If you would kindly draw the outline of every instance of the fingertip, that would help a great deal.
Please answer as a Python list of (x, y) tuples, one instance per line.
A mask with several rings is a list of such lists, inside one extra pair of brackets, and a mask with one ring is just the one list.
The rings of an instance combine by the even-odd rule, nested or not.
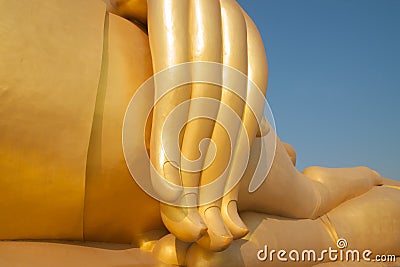
[(208, 227), (207, 233), (197, 241), (199, 245), (206, 249), (217, 252), (222, 251), (229, 247), (233, 240), (233, 236), (225, 225), (221, 213), (220, 208), (216, 206), (211, 206), (204, 211), (204, 219)]

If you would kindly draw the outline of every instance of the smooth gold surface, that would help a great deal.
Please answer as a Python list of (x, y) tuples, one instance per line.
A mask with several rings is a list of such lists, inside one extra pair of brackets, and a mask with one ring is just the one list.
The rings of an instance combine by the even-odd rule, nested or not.
[[(122, 149), (122, 129), (125, 112), (129, 102), (136, 90), (152, 73), (152, 65), (150, 59), (150, 53), (147, 35), (137, 27), (133, 27), (131, 23), (113, 14), (108, 14), (105, 25), (105, 40), (102, 58), (103, 63), (97, 98), (95, 113), (88, 155), (86, 185), (84, 224), (84, 235), (86, 240), (131, 243), (140, 244), (141, 239), (146, 237), (146, 233), (164, 229), (161, 222), (158, 202), (146, 194), (133, 180), (126, 165)], [(136, 155), (141, 158), (148, 155)]]
[(373, 187), (382, 183), (382, 178), (375, 172), (366, 167), (346, 168), (337, 168), (337, 169), (317, 167), (309, 167), (302, 174), (295, 168), (292, 161), (287, 152), (284, 144), (278, 139), (276, 151), (273, 163), (270, 171), (266, 179), (261, 187), (253, 193), (249, 193), (247, 188), (258, 161), (258, 156), (260, 152), (261, 143), (261, 138), (256, 138), (253, 147), (248, 169), (244, 175), (239, 197), (239, 209), (243, 211), (255, 211), (292, 218), (316, 218), (324, 214), (349, 199), (353, 198), (366, 192)]
[(56, 3), (32, 0), (26, 1), (2, 1), (0, 3), (0, 146), (0, 239), (66, 239), (81, 240), (83, 236), (83, 221), (86, 167), (86, 162), (101, 64), (105, 10), (104, 4), (95, 0), (81, 1), (61, 0)]
[(168, 234), (159, 240), (156, 244), (152, 252), (155, 257), (162, 260), (164, 262), (173, 265), (186, 266), (186, 257), (187, 251), (191, 245), (191, 243), (185, 243), (181, 241), (171, 234)]
[(284, 146), (287, 153), (288, 153), (289, 157), (291, 160), (294, 166), (296, 166), (296, 162), (297, 160), (296, 156), (296, 152), (294, 148), (289, 144), (284, 142), (282, 142), (283, 146)]
[[(331, 169), (316, 166), (308, 168), (301, 173), (295, 168), (296, 152), (291, 146), (278, 140), (274, 161), (266, 180), (255, 192), (249, 193), (248, 188), (260, 156), (261, 141), (274, 131), (267, 125), (258, 125), (255, 119), (260, 114), (252, 114), (245, 102), (236, 95), (216, 85), (185, 85), (165, 96), (156, 104), (147, 127), (146, 142), (152, 162), (160, 174), (170, 182), (187, 186), (203, 185), (212, 182), (227, 168), (247, 164), (241, 156), (244, 149), (243, 136), (236, 134), (230, 141), (220, 125), (208, 120), (200, 120), (187, 123), (180, 136), (174, 136), (175, 129), (167, 129), (167, 140), (179, 139), (183, 156), (194, 159), (199, 156), (198, 143), (205, 138), (212, 138), (217, 145), (223, 147), (210, 167), (202, 172), (182, 173), (180, 157), (173, 163), (166, 157), (161, 138), (162, 126), (170, 111), (186, 100), (192, 100), (189, 106), (176, 116), (184, 120), (203, 107), (192, 105), (194, 98), (204, 96), (216, 99), (232, 108), (244, 124), (252, 144), (250, 160), (242, 181), (222, 199), (204, 206), (184, 208), (161, 204), (143, 192), (130, 175), (122, 151), (122, 124), (128, 103), (139, 86), (154, 73), (181, 63), (204, 60), (225, 64), (243, 71), (265, 94), (268, 76), (264, 47), (255, 25), (234, 0), (194, 0), (104, 1), (57, 0), (49, 2), (0, 0), (0, 56), (0, 234), (0, 239), (34, 239), (83, 240), (133, 244), (143, 250), (104, 244), (102, 248), (61, 244), (0, 242), (0, 265), (31, 266), (35, 254), (37, 266), (63, 266), (58, 263), (60, 255), (69, 254), (64, 266), (110, 266), (114, 265), (161, 266), (155, 257), (166, 263), (197, 266), (264, 266), (254, 255), (266, 244), (277, 249), (315, 249), (319, 251), (335, 244), (338, 238), (344, 237), (354, 249), (370, 249), (375, 253), (400, 255), (400, 183), (382, 178), (377, 172), (365, 167)], [(177, 199), (183, 203), (195, 204), (209, 192), (203, 191), (187, 194), (171, 190), (154, 177), (149, 169), (148, 176), (162, 198)], [(237, 93), (256, 104), (255, 113), (262, 113), (264, 102), (256, 102), (248, 84), (243, 84)], [(232, 172), (226, 172), (224, 186), (216, 189), (224, 192), (231, 182)], [(148, 25), (148, 34), (138, 26), (116, 15)], [(232, 116), (214, 109), (216, 118)], [(156, 80), (154, 91), (155, 96), (162, 94)], [(313, 266), (303, 262), (283, 266)], [(137, 154), (134, 159), (140, 161), (147, 156)], [(164, 224), (173, 235), (167, 235)], [(30, 12), (33, 8), (40, 7), (37, 12)]]
[(164, 264), (154, 258), (150, 252), (146, 252), (134, 247), (124, 244), (112, 244), (88, 242), (66, 242), (62, 243), (42, 242), (6, 241), (8, 242), (0, 242), (0, 266), (37, 267), (69, 267), (73, 266), (80, 267), (112, 267), (116, 266), (153, 267), (173, 267), (170, 265)]
[[(333, 240), (321, 220), (315, 220), (305, 219), (299, 220), (266, 215), (261, 213), (245, 212), (240, 214), (251, 231), (246, 238), (236, 241), (224, 252), (212, 253), (197, 245), (192, 246), (188, 251), (187, 260), (187, 266), (225, 266), (226, 262), (232, 262), (232, 266), (264, 266), (272, 263), (268, 261), (264, 262), (258, 260), (256, 256), (258, 251), (268, 245), (269, 251), (273, 249), (277, 251), (281, 249), (288, 251), (295, 250), (300, 251), (314, 249), (319, 256), (323, 249), (337, 249), (336, 244), (337, 240)], [(375, 255), (400, 255), (400, 225), (399, 214), (398, 204), (400, 200), (400, 191), (378, 186), (359, 197), (350, 200), (334, 209), (327, 214), (340, 238), (345, 238), (348, 243), (348, 248), (362, 251), (366, 249), (373, 251), (371, 258)], [(272, 266), (313, 266), (315, 262), (304, 261), (294, 262), (290, 261), (286, 262), (277, 261), (276, 255)], [(350, 265), (346, 262), (337, 262), (338, 266), (359, 266), (357, 265)], [(388, 217), (393, 218), (386, 220), (380, 219)]]

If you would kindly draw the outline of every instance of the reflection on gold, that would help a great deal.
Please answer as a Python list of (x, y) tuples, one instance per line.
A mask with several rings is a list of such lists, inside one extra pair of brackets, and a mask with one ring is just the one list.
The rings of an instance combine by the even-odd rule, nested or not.
[[(262, 142), (275, 135), (273, 127), (259, 125), (257, 118), (263, 114), (264, 99), (257, 99), (249, 84), (242, 84), (237, 95), (227, 92), (221, 85), (187, 84), (165, 97), (155, 105), (146, 129), (146, 143), (149, 155), (134, 154), (136, 160), (141, 162), (149, 156), (157, 171), (170, 182), (194, 187), (210, 183), (228, 168), (224, 183), (216, 190), (224, 191), (236, 167), (243, 166), (247, 168), (240, 183), (220, 199), (203, 206), (197, 203), (210, 192), (200, 190), (184, 195), (166, 190), (160, 186), (160, 195), (173, 196), (193, 207), (187, 208), (160, 203), (145, 193), (133, 180), (125, 161), (122, 145), (122, 129), (126, 109), (137, 88), (155, 73), (181, 63), (193, 61), (210, 61), (236, 68), (249, 77), (265, 95), (268, 77), (268, 68), (262, 41), (254, 23), (234, 0), (126, 0), (102, 2), (98, 0), (12, 1), (0, 0), (0, 216), (0, 240), (55, 240), (65, 244), (67, 240), (107, 242), (112, 248), (106, 249), (62, 244), (0, 242), (0, 265), (9, 266), (24, 262), (22, 255), (40, 251), (42, 255), (34, 260), (37, 265), (63, 266), (55, 262), (62, 251), (73, 253), (66, 263), (73, 267), (83, 263), (99, 266), (126, 265), (133, 264), (155, 266), (162, 265), (155, 257), (166, 263), (193, 266), (223, 266), (228, 262), (235, 266), (263, 266), (254, 255), (266, 244), (279, 248), (310, 249), (322, 250), (343, 236), (354, 249), (369, 249), (375, 253), (400, 255), (400, 191), (400, 184), (382, 177), (368, 167), (338, 168), (309, 167), (301, 173), (295, 168), (296, 152), (291, 146), (276, 139), (276, 150), (270, 172), (261, 186), (251, 194), (248, 189), (262, 152)], [(199, 97), (211, 98), (232, 108), (241, 121), (233, 121), (233, 115), (221, 112), (221, 108), (213, 110), (217, 124), (211, 120), (197, 120), (186, 125), (180, 137), (172, 134), (176, 130), (162, 127), (169, 113), (185, 100), (190, 102)], [(180, 159), (171, 165), (163, 146), (162, 134), (166, 130), (166, 142), (179, 139), (179, 147), (190, 159), (199, 153), (199, 142), (209, 137), (218, 147), (216, 159), (210, 167), (193, 174), (181, 174)], [(218, 122), (221, 117), (235, 126), (243, 123), (251, 147), (249, 160), (243, 158), (243, 135), (229, 136)], [(202, 107), (189, 106), (176, 116), (185, 119)], [(116, 243), (130, 244), (142, 250), (127, 249), (128, 253), (118, 253)], [(241, 94), (254, 103), (256, 109), (252, 110), (237, 96)], [(222, 85), (232, 78), (220, 72)], [(155, 83), (154, 94), (160, 94), (160, 84)], [(105, 262), (95, 261), (98, 256), (104, 256)], [(155, 182), (149, 171), (149, 182)]]

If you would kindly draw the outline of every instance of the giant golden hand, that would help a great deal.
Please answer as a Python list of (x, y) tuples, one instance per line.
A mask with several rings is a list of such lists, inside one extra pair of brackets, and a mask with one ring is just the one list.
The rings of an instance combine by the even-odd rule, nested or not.
[[(187, 0), (183, 1), (163, 0), (147, 0), (148, 15), (147, 20), (154, 74), (186, 62), (207, 61), (214, 62), (240, 71), (259, 88), (250, 87), (251, 82), (243, 84), (223, 68), (217, 69), (221, 82), (217, 84), (195, 83), (183, 85), (161, 97), (153, 109), (150, 149), (150, 156), (152, 164), (163, 179), (192, 190), (175, 190), (161, 182), (158, 176), (153, 174), (151, 179), (161, 201), (161, 217), (166, 227), (179, 239), (186, 242), (197, 242), (191, 251), (195, 258), (209, 258), (192, 251), (200, 251), (195, 247), (201, 247), (207, 251), (220, 251), (228, 248), (233, 239), (240, 239), (249, 232), (238, 214), (238, 206), (241, 211), (252, 211), (283, 216), (289, 218), (318, 218), (344, 202), (366, 192), (382, 182), (380, 175), (365, 167), (335, 169), (316, 167), (307, 168), (302, 174), (294, 167), (296, 155), (292, 147), (276, 139), (276, 151), (269, 174), (257, 173), (258, 164), (265, 164), (265, 147), (260, 143), (268, 143), (275, 134), (268, 124), (259, 120), (263, 112), (264, 100), (259, 93), (265, 95), (267, 84), (267, 64), (263, 43), (255, 25), (234, 0)], [(138, 11), (134, 9), (136, 1), (119, 1), (114, 11), (130, 18), (135, 18)], [(179, 156), (172, 161), (165, 149), (165, 144), (179, 138)], [(173, 127), (163, 126), (171, 113), (173, 120), (185, 121), (179, 134)], [(195, 98), (217, 99), (219, 106), (196, 104)], [(235, 184), (235, 177), (240, 166), (248, 166), (241, 182)], [(198, 112), (207, 108), (212, 119), (193, 119)], [(188, 160), (200, 162), (201, 171), (192, 171), (186, 165)], [(252, 178), (265, 181), (254, 193), (247, 190), (252, 187)], [(175, 240), (168, 237), (159, 242), (159, 248), (168, 245), (174, 247)], [(155, 78), (155, 96), (163, 95), (162, 84)], [(221, 183), (211, 192), (202, 188), (218, 180)], [(215, 190), (222, 197), (213, 201), (206, 201)], [(201, 151), (199, 144), (204, 140), (210, 140), (212, 144)], [(221, 122), (225, 120), (230, 121), (230, 128), (235, 130), (228, 133)], [(183, 245), (171, 250), (184, 254), (188, 246)], [(195, 75), (194, 71), (208, 73), (203, 69), (192, 68), (185, 75)], [(155, 251), (164, 260), (170, 257), (155, 247)], [(206, 164), (209, 155), (213, 153), (214, 144), (216, 148), (211, 165)], [(235, 90), (226, 90), (232, 80), (236, 82)], [(246, 144), (251, 145), (250, 158), (246, 158)], [(224, 105), (232, 109), (233, 113), (224, 112)], [(176, 114), (173, 109), (184, 106)], [(240, 125), (243, 125), (245, 134), (241, 134)], [(171, 75), (170, 80), (182, 79)], [(260, 134), (256, 139), (257, 129), (261, 129)], [(142, 2), (141, 8), (147, 3)]]
[[(151, 161), (157, 173), (152, 175), (153, 185), (162, 200), (176, 203), (161, 203), (161, 211), (163, 222), (170, 231), (180, 239), (187, 242), (196, 241), (204, 247), (217, 251), (224, 249), (235, 239), (243, 237), (248, 231), (237, 212), (238, 184), (231, 190), (225, 188), (227, 184), (233, 184), (234, 169), (231, 161), (235, 158), (235, 164), (246, 166), (246, 159), (242, 157), (247, 144), (251, 144), (259, 127), (257, 117), (262, 117), (265, 99), (258, 97), (260, 93), (250, 89), (246, 81), (242, 82), (236, 91), (225, 89), (234, 78), (221, 67), (218, 74), (222, 80), (220, 85), (201, 83), (194, 83), (182, 86), (165, 95), (154, 105), (150, 147)], [(267, 83), (267, 62), (261, 38), (255, 26), (235, 0), (186, 0), (182, 1), (162, 0), (148, 0), (147, 4), (148, 14), (147, 20), (154, 73), (188, 62), (206, 61), (222, 64), (240, 71), (256, 84), (262, 95), (265, 94)], [(162, 126), (174, 109), (187, 101), (191, 102), (182, 109), (174, 120), (187, 120), (181, 132), (179, 157), (172, 160), (165, 153), (165, 143), (171, 142), (178, 137), (174, 129)], [(144, 14), (138, 15), (146, 3), (135, 1), (111, 1), (113, 11), (130, 18), (135, 18), (143, 22)], [(215, 99), (235, 112), (228, 113), (218, 105), (209, 113), (211, 119), (192, 119), (203, 107), (192, 100), (198, 98)], [(210, 192), (206, 190), (196, 190), (197, 187), (209, 184), (217, 180), (223, 181), (214, 189), (222, 198), (211, 201), (206, 200)], [(157, 178), (158, 174), (173, 184), (192, 188), (190, 192), (175, 190), (162, 186)], [(213, 162), (205, 167), (204, 158), (211, 154), (215, 146), (216, 150)], [(232, 122), (232, 132), (228, 133), (221, 123), (222, 119)], [(199, 144), (205, 140), (211, 140), (214, 146), (207, 146), (199, 152)], [(193, 170), (184, 165), (186, 161), (197, 161), (197, 169)], [(163, 94), (161, 86), (155, 81), (155, 96)], [(249, 98), (254, 103), (252, 107), (244, 104)], [(242, 124), (246, 134), (238, 134)], [(239, 117), (239, 121), (234, 118)]]
[[(352, 248), (370, 249), (377, 253), (400, 255), (400, 236), (399, 183), (383, 179), (375, 172), (365, 167), (335, 169), (311, 167), (300, 173), (295, 167), (296, 155), (293, 148), (275, 138), (275, 133), (265, 124), (258, 136), (254, 135), (260, 122), (255, 119), (263, 110), (263, 91), (252, 91), (250, 86), (227, 71), (233, 67), (248, 75), (262, 89), (266, 83), (266, 63), (261, 41), (255, 27), (234, 1), (114, 1), (107, 3), (114, 12), (146, 25), (149, 8), (149, 33), (151, 40), (151, 56), (148, 36), (143, 29), (116, 15), (107, 13), (103, 4), (97, 0), (79, 1), (64, 0), (36, 1), (2, 1), (0, 32), (3, 41), (0, 45), (0, 95), (0, 190), (0, 239), (70, 240), (130, 243), (149, 251), (160, 236), (152, 253), (164, 262), (190, 266), (225, 266), (227, 261), (234, 266), (264, 266), (264, 262), (257, 261), (257, 253), (265, 244), (278, 248), (323, 249), (336, 244), (339, 237), (346, 238)], [(144, 105), (153, 105), (154, 86), (134, 105), (129, 105), (143, 83), (155, 70), (174, 69), (176, 63), (206, 60), (225, 64), (226, 68), (212, 69), (211, 74), (219, 83), (189, 83), (178, 87), (157, 102), (146, 128), (146, 143), (142, 131), (131, 131), (135, 136), (125, 135), (133, 147), (121, 146), (122, 135), (127, 128), (136, 130), (137, 120), (146, 125)], [(166, 234), (160, 214), (160, 203), (147, 195), (131, 178), (144, 180), (158, 191), (164, 223), (175, 236)], [(265, 164), (265, 144), (270, 144), (271, 138), (276, 141), (276, 152), (268, 175), (258, 172), (258, 167)], [(212, 146), (202, 140), (210, 138), (218, 149), (210, 166), (203, 171), (190, 172), (187, 159), (200, 159), (197, 167), (204, 168), (213, 152)], [(178, 158), (171, 158), (162, 145), (165, 140), (178, 143)], [(156, 81), (156, 93), (160, 94), (164, 85), (181, 77), (172, 75)], [(222, 197), (207, 201), (212, 192), (203, 189), (214, 181), (221, 183), (214, 190)], [(240, 237), (247, 231), (237, 212), (237, 207), (250, 232), (221, 253), (211, 251), (225, 249), (232, 239)], [(184, 73), (189, 77), (211, 72), (194, 64), (196, 68)], [(245, 171), (241, 183), (232, 189), (238, 169), (244, 166)], [(211, 115), (209, 120), (191, 120), (197, 113), (206, 111)], [(166, 121), (177, 121), (179, 117), (184, 128), (163, 126)], [(148, 148), (157, 174), (150, 177)], [(211, 100), (209, 105), (198, 105), (195, 99), (201, 97)], [(245, 156), (247, 143), (251, 143), (248, 162)], [(140, 175), (130, 172), (132, 161)], [(201, 151), (206, 157), (200, 157), (198, 143), (205, 145)], [(233, 79), (235, 90), (225, 90)], [(39, 258), (35, 256), (36, 266), (44, 266)], [(2, 250), (6, 263), (11, 254)], [(14, 246), (12, 242), (2, 242), (2, 247)], [(127, 106), (136, 108), (133, 113), (126, 112)], [(142, 256), (132, 253), (133, 262)], [(223, 126), (234, 131), (225, 134)], [(32, 13), (32, 7), (39, 6), (38, 12)], [(177, 240), (175, 235), (182, 240), (198, 242), (188, 243)], [(225, 107), (229, 107), (234, 113), (226, 113)], [(17, 261), (23, 252), (17, 249)], [(229, 170), (225, 175), (219, 175), (223, 169)], [(296, 262), (284, 266), (299, 266)], [(189, 186), (183, 189), (174, 184)], [(250, 136), (243, 138), (243, 131)], [(180, 105), (185, 101), (191, 105)], [(86, 260), (79, 258), (80, 264)]]

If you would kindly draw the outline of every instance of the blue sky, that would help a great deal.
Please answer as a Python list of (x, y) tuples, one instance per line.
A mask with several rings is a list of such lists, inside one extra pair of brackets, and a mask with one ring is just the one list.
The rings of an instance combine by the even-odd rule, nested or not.
[(396, 0), (239, 0), (239, 2), (256, 23), (264, 40), (269, 64), (269, 84), (267, 98), (275, 117), (278, 134), (282, 140), (292, 144), (297, 151), (298, 166), (300, 170), (308, 166), (315, 165), (330, 167), (349, 167), (361, 165), (371, 167), (386, 177), (400, 180), (400, 1)]

